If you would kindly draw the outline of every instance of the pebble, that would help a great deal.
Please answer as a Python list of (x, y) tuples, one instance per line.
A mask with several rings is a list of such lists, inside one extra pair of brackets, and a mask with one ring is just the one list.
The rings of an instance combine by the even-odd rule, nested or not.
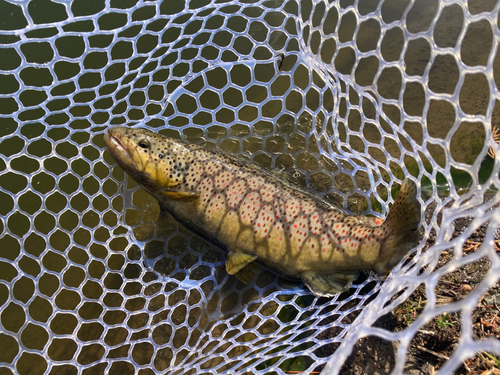
[(462, 291), (464, 292), (468, 292), (472, 291), (472, 287), (471, 286), (467, 284), (463, 284), (462, 287)]

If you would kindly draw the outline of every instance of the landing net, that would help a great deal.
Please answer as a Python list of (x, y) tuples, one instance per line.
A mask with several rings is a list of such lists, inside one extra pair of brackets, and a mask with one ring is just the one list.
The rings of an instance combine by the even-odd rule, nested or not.
[[(449, 373), (478, 351), (500, 353), (499, 340), (475, 340), (472, 314), (480, 299), (499, 281), (500, 260), (494, 246), (498, 224), (499, 152), (493, 136), (500, 114), (498, 31), (499, 4), (493, 1), (461, 2), (422, 0), (260, 1), (180, 0), (156, 1), (119, 0), (93, 1), (5, 0), (0, 3), (0, 368), (20, 374), (115, 374), (288, 373), (292, 371), (338, 373), (351, 351), (369, 335), (398, 344), (389, 372), (402, 373), (413, 338), (426, 323), (448, 311), (460, 313), (461, 340), (440, 372)], [(257, 269), (252, 283), (246, 285), (224, 271), (225, 254), (159, 212), (158, 205), (116, 166), (104, 146), (102, 135), (112, 125), (146, 127), (165, 135), (237, 154), (261, 166), (276, 170), (335, 204), (353, 212), (386, 217), (402, 179), (409, 176), (418, 183), (422, 214), (422, 241), (385, 281), (365, 273), (348, 291), (330, 299), (313, 297), (302, 284), (280, 279), (273, 273)], [(406, 330), (395, 332), (380, 326), (379, 319), (399, 307), (420, 286), (425, 294), (425, 307)], [(444, 301), (434, 291), (449, 274), (482, 261), (487, 271), (475, 277), (468, 292)], [(486, 233), (474, 251), (464, 251), (479, 229)]]

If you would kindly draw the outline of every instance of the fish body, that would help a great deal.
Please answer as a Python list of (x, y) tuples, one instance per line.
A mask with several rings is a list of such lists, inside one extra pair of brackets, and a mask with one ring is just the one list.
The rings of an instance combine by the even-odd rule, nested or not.
[(161, 208), (170, 213), (182, 224), (229, 251), (225, 269), (232, 275), (255, 259), (288, 277), (301, 278), (313, 293), (319, 296), (330, 296), (348, 288), (361, 270), (372, 270), (379, 274), (385, 274), (406, 255), (409, 249), (416, 244), (421, 213), (415, 183), (408, 179), (403, 182), (400, 192), (386, 220), (348, 214), (327, 204), (321, 198), (293, 186), (265, 170), (228, 154), (171, 139), (147, 130), (122, 127), (113, 127), (103, 136), (108, 149), (120, 166), (135, 180), (157, 199)]

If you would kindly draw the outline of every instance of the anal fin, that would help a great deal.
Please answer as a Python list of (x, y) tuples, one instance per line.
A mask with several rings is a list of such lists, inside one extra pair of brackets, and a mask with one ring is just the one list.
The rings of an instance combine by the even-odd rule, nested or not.
[(186, 192), (170, 190), (163, 190), (162, 193), (166, 198), (173, 200), (192, 200), (196, 199), (199, 195), (199, 193), (195, 192)]
[(249, 263), (253, 261), (258, 258), (256, 256), (247, 254), (240, 251), (236, 251), (234, 252), (230, 252), (227, 259), (226, 264), (226, 270), (229, 274), (233, 275), (244, 267)]
[(327, 276), (310, 271), (301, 274), (301, 278), (304, 283), (311, 291), (311, 292), (317, 296), (326, 297), (330, 297), (349, 289), (353, 281), (357, 278), (358, 272), (354, 271), (340, 271)]
[(357, 271), (335, 271), (333, 274), (333, 276), (341, 280), (348, 281), (352, 282), (352, 281), (356, 280), (359, 276), (359, 272)]

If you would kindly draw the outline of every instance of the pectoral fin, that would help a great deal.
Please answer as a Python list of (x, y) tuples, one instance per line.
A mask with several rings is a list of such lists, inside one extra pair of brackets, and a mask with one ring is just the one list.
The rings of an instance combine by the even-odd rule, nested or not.
[(162, 194), (169, 199), (174, 200), (192, 200), (196, 199), (199, 195), (199, 193), (195, 192), (185, 192), (179, 191), (166, 190), (162, 191)]
[(245, 267), (238, 271), (235, 275), (241, 282), (247, 285), (249, 285), (254, 279), (257, 274), (263, 271), (262, 267), (257, 264), (253, 262), (249, 263), (247, 263)]
[(323, 275), (310, 271), (301, 274), (302, 281), (316, 296), (329, 297), (342, 292), (348, 289), (357, 277), (358, 272), (339, 272), (329, 275)]
[(230, 252), (227, 259), (226, 264), (226, 269), (228, 273), (232, 275), (234, 274), (253, 261), (258, 257), (251, 255), (238, 251), (235, 252)]

